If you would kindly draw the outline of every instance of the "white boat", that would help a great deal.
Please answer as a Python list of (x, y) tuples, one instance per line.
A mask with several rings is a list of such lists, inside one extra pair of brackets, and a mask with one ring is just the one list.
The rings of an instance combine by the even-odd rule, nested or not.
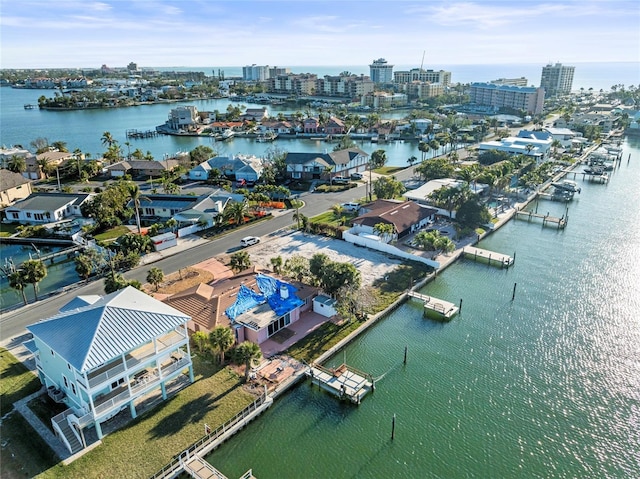
[(256, 141), (259, 142), (270, 142), (275, 140), (278, 136), (278, 134), (273, 132), (266, 132), (268, 133), (261, 134), (256, 137)]
[(222, 132), (221, 138), (223, 141), (231, 138), (235, 135), (234, 134), (233, 130), (229, 129), (227, 129)]

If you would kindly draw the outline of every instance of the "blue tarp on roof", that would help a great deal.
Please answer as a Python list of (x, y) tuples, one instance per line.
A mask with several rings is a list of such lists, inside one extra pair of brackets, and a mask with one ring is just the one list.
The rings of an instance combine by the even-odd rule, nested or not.
[(264, 303), (266, 299), (264, 295), (258, 293), (242, 284), (238, 292), (236, 301), (230, 307), (225, 310), (225, 314), (233, 321), (238, 316), (260, 304)]
[(237, 298), (233, 305), (225, 310), (226, 315), (233, 321), (240, 315), (252, 309), (266, 301), (278, 317), (282, 316), (305, 303), (295, 295), (298, 289), (288, 283), (279, 280), (269, 276), (258, 274), (256, 276), (256, 282), (261, 294), (254, 291), (243, 285), (239, 288)]
[[(278, 317), (282, 316), (305, 303), (295, 295), (297, 289), (292, 285), (266, 275), (258, 274), (256, 280), (259, 288), (266, 297), (269, 304)], [(286, 291), (284, 297), (281, 293)]]

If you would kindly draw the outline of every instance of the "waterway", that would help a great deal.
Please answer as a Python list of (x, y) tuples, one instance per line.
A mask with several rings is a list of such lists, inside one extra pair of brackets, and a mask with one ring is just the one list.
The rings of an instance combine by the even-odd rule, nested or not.
[[(279, 401), (265, 414), (207, 458), (228, 477), (238, 477), (250, 467), (259, 479), (303, 477), (361, 478), (564, 477), (640, 478), (640, 262), (640, 209), (631, 206), (640, 203), (640, 141), (625, 142), (623, 160), (607, 185), (581, 182), (582, 191), (570, 205), (568, 226), (563, 231), (515, 219), (480, 243), (480, 247), (516, 256), (515, 266), (505, 271), (467, 260), (458, 261), (424, 288), (422, 292), (457, 303), (463, 298), (462, 313), (446, 325), (423, 319), (420, 303), (409, 301), (376, 325), (329, 362), (334, 366), (346, 359), (349, 364), (383, 378), (359, 407), (344, 404), (304, 382)], [(537, 210), (559, 216), (565, 213), (565, 204), (540, 201)], [(392, 415), (396, 415), (395, 440), (391, 440)], [(404, 346), (408, 346), (408, 363), (402, 364)], [(517, 283), (515, 301), (510, 299)]]

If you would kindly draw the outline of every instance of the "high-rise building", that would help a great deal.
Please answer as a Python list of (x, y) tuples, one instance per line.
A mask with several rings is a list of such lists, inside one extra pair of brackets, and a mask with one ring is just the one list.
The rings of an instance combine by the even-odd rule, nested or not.
[(545, 90), (545, 95), (547, 98), (559, 95), (571, 93), (571, 91), (575, 67), (573, 66), (564, 66), (557, 62), (555, 65), (549, 64), (543, 67), (541, 76), (540, 87)]
[(490, 81), (491, 84), (499, 85), (522, 86), (524, 87), (528, 86), (528, 81), (524, 76), (519, 78), (502, 78), (495, 80)]
[(375, 83), (391, 83), (393, 80), (393, 65), (389, 65), (385, 59), (381, 58), (373, 61), (369, 66), (370, 68), (370, 76), (371, 80)]
[(518, 110), (522, 110), (528, 114), (535, 115), (542, 113), (544, 104), (545, 92), (542, 88), (516, 86), (510, 85), (498, 85), (491, 83), (471, 83), (469, 90), (470, 103), (478, 105), (483, 105), (497, 107), (506, 107)]
[(252, 65), (243, 67), (243, 80), (248, 81), (266, 81), (269, 77), (269, 66), (261, 66), (254, 64)]
[(451, 72), (442, 70), (436, 71), (430, 69), (426, 70), (419, 68), (415, 68), (408, 71), (398, 71), (393, 74), (395, 83), (409, 83), (417, 81), (442, 84), (445, 87), (449, 86), (451, 82)]

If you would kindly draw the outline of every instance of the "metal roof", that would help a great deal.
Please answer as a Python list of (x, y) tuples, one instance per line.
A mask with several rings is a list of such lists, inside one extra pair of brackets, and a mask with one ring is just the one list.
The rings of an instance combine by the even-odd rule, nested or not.
[(89, 371), (162, 335), (187, 322), (190, 317), (130, 286), (104, 297), (90, 305), (61, 313), (53, 317), (26, 327), (30, 332), (68, 362), (77, 370), (82, 373)]
[(79, 205), (93, 195), (89, 194), (75, 194), (53, 193), (34, 193), (27, 198), (16, 203), (11, 208), (15, 210), (50, 211), (57, 210), (68, 205)]

